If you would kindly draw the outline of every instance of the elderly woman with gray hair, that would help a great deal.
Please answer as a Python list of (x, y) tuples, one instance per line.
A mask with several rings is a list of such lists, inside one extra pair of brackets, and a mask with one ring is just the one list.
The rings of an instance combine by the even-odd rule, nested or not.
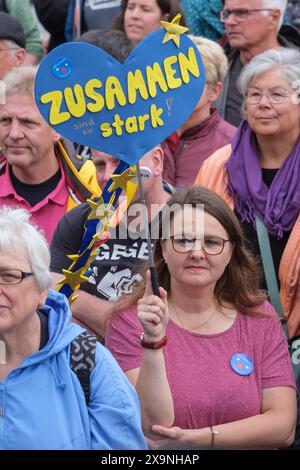
[(273, 285), (279, 284), (280, 298), (290, 338), (300, 333), (300, 187), (300, 108), (297, 87), (300, 83), (300, 52), (293, 49), (280, 48), (270, 50), (253, 58), (249, 64), (244, 68), (239, 81), (239, 85), (244, 97), (243, 113), (245, 118), (231, 144), (220, 149), (203, 163), (195, 184), (208, 187), (223, 197), (235, 212), (239, 219), (251, 249), (259, 258), (264, 250), (259, 249), (256, 220), (263, 221), (269, 237), (271, 252), (267, 265), (275, 272)]
[[(29, 223), (29, 213), (21, 209), (10, 209), (5, 207), (0, 210), (0, 382), (1, 386), (0, 403), (1, 424), (5, 431), (0, 433), (0, 450), (31, 449), (67, 450), (112, 449), (146, 449), (146, 444), (141, 430), (139, 404), (136, 393), (108, 351), (77, 325), (70, 322), (71, 313), (66, 297), (54, 291), (47, 291), (52, 282), (49, 270), (50, 255), (47, 243), (39, 231)], [(77, 371), (94, 363), (85, 376), (89, 381), (83, 381), (83, 374)]]

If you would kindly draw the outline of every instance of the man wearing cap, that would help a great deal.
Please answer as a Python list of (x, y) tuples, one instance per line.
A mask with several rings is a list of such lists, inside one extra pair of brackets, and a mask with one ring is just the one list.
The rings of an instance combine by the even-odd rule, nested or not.
[(12, 16), (4, 12), (0, 12), (0, 78), (1, 80), (8, 71), (14, 67), (19, 67), (24, 63), (25, 57), (25, 51), (26, 41), (23, 29), (20, 23)]

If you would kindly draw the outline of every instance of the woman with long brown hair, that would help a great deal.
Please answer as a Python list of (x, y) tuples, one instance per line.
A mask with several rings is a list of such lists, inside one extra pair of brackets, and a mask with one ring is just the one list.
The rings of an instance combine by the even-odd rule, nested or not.
[(115, 315), (109, 324), (106, 344), (136, 388), (141, 402), (143, 428), (152, 448), (274, 448), (288, 446), (293, 440), (296, 415), (296, 403), (293, 374), (286, 343), (280, 324), (264, 293), (259, 290), (259, 272), (253, 259), (247, 251), (238, 221), (228, 206), (219, 196), (204, 188), (193, 188), (185, 192), (177, 193), (169, 200), (161, 222), (160, 235), (155, 247), (154, 253), (160, 288), (160, 297), (153, 295), (149, 278), (136, 294), (121, 304), (122, 311)]

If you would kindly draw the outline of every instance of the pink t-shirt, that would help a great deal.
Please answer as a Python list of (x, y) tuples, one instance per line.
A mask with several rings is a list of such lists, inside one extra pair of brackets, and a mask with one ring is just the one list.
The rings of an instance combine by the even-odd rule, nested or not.
[(9, 169), (9, 165), (6, 165), (6, 170), (0, 177), (0, 206), (17, 207), (24, 209), (31, 213), (30, 222), (38, 226), (44, 233), (45, 237), (50, 245), (52, 240), (53, 235), (59, 221), (66, 212), (69, 192), (62, 168), (61, 169), (63, 175), (55, 189), (44, 199), (32, 207), (30, 204), (16, 193), (10, 178)]
[[(243, 419), (261, 413), (262, 390), (266, 388), (279, 387), (295, 387), (294, 376), (285, 338), (279, 321), (270, 304), (265, 302), (259, 310), (268, 316), (251, 316), (238, 313), (234, 324), (227, 330), (222, 333), (207, 335), (187, 331), (177, 325), (171, 319), (167, 327), (168, 342), (164, 349), (164, 355), (167, 375), (173, 399), (175, 415), (174, 425), (186, 429), (196, 429)], [(136, 309), (132, 308), (118, 315), (109, 325), (105, 344), (112, 353), (123, 370), (127, 371), (141, 366), (143, 351), (139, 340), (142, 328), (137, 318)], [(230, 358), (237, 353), (249, 356), (254, 362), (254, 371), (248, 376), (238, 375), (230, 366)]]

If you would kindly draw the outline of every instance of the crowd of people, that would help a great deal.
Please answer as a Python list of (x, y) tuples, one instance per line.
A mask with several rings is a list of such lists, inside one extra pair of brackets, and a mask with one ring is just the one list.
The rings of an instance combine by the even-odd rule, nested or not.
[[(142, 449), (277, 449), (294, 447), (297, 424), (297, 387), (283, 322), (290, 340), (300, 335), (300, 164), (300, 18), (295, 2), (284, 0), (117, 0), (113, 2), (65, 0), (0, 1), (0, 382), (1, 386), (0, 419), (8, 431), (0, 434), (0, 449), (99, 450)], [(80, 41), (99, 47), (122, 63), (146, 35), (162, 27), (161, 21), (170, 21), (179, 14), (202, 58), (206, 76), (203, 94), (189, 118), (165, 140), (157, 144), (141, 158), (146, 218), (120, 218), (119, 224), (103, 240), (72, 302), (56, 288), (70, 264), (70, 255), (79, 253), (93, 207), (91, 201), (97, 202), (120, 160), (110, 153), (82, 146), (59, 135), (41, 116), (34, 97), (34, 85), (40, 59), (55, 47), (67, 41)], [(149, 269), (149, 243), (152, 247), (159, 288), (155, 291)], [(273, 301), (269, 279), (271, 270), (283, 311)], [(262, 223), (271, 252), (266, 261), (259, 230)], [(144, 199), (136, 192), (130, 207)]]

